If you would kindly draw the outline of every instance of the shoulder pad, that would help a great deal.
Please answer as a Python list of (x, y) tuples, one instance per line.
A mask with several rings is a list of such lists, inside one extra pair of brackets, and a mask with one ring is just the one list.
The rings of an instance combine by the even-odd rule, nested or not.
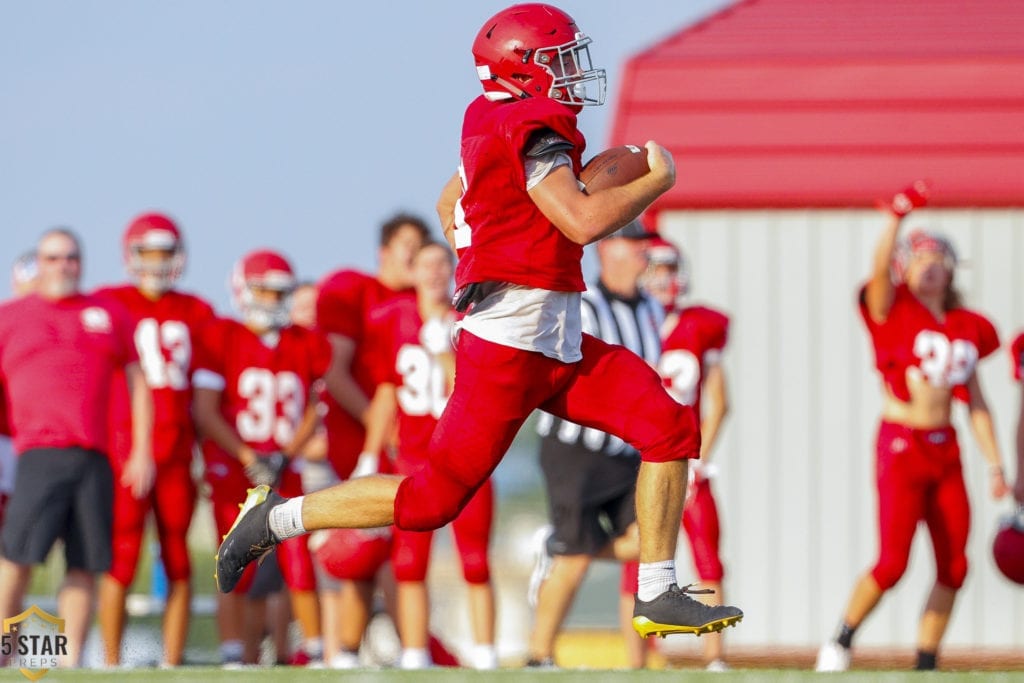
[(542, 129), (533, 133), (528, 140), (526, 146), (526, 156), (532, 158), (539, 158), (555, 152), (566, 152), (572, 150), (574, 146), (569, 140), (550, 129)]

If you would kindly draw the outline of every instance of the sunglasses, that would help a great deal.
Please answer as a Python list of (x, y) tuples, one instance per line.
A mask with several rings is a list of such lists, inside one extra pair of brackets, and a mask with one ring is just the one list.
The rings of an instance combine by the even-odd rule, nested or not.
[(42, 261), (51, 262), (64, 261), (79, 262), (81, 258), (80, 254), (76, 252), (64, 254), (50, 254), (40, 253), (37, 258)]

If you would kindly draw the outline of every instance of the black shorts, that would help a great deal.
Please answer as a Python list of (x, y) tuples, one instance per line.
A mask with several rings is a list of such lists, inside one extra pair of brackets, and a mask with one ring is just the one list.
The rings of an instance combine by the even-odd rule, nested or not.
[(57, 538), (64, 539), (67, 568), (97, 573), (108, 571), (111, 563), (111, 542), (113, 507), (113, 475), (107, 457), (99, 452), (75, 447), (29, 449), (19, 456), (14, 489), (5, 512), (3, 526), (0, 532), (0, 552), (7, 559), (17, 564), (32, 565), (44, 562)]
[(635, 506), (635, 484), (640, 461), (635, 451), (622, 455), (611, 456), (589, 450), (582, 446), (565, 444), (552, 437), (541, 438), (540, 459), (548, 496), (549, 514), (554, 531), (548, 543), (548, 550), (552, 555), (596, 554), (613, 539), (621, 536), (636, 519)]

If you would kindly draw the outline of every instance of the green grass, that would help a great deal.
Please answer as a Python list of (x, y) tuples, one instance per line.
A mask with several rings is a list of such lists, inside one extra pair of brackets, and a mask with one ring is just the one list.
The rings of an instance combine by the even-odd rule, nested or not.
[[(1023, 680), (1024, 674), (1005, 672), (954, 672), (942, 673), (853, 671), (843, 674), (818, 674), (808, 671), (786, 670), (741, 670), (724, 673), (711, 673), (693, 670), (649, 671), (533, 671), (514, 669), (485, 672), (456, 669), (438, 669), (429, 671), (407, 672), (392, 670), (362, 670), (348, 671), (310, 670), (293, 668), (247, 669), (243, 671), (225, 671), (219, 668), (188, 667), (171, 671), (147, 670), (121, 671), (51, 671), (42, 681), (143, 681), (174, 682), (211, 681), (284, 681), (295, 683), (306, 681), (388, 682), (441, 681), (448, 682), (497, 680), (502, 683), (513, 683), (542, 680), (546, 683), (636, 683), (652, 681), (702, 681), (724, 683), (801, 683), (809, 681), (830, 681), (894, 683), (913, 683), (927, 681), (940, 681), (944, 683), (999, 683)], [(0, 680), (26, 680), (17, 671), (2, 671)]]

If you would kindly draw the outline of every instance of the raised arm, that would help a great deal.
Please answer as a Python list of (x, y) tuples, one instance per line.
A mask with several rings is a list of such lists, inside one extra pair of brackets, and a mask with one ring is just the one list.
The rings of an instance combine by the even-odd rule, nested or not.
[(893, 302), (895, 288), (891, 276), (891, 265), (896, 247), (899, 229), (904, 217), (914, 209), (926, 204), (928, 189), (925, 181), (917, 181), (912, 185), (897, 193), (889, 203), (879, 203), (880, 210), (884, 211), (888, 220), (875, 249), (870, 277), (865, 290), (865, 303), (869, 314), (874, 322), (883, 322), (887, 317)]

